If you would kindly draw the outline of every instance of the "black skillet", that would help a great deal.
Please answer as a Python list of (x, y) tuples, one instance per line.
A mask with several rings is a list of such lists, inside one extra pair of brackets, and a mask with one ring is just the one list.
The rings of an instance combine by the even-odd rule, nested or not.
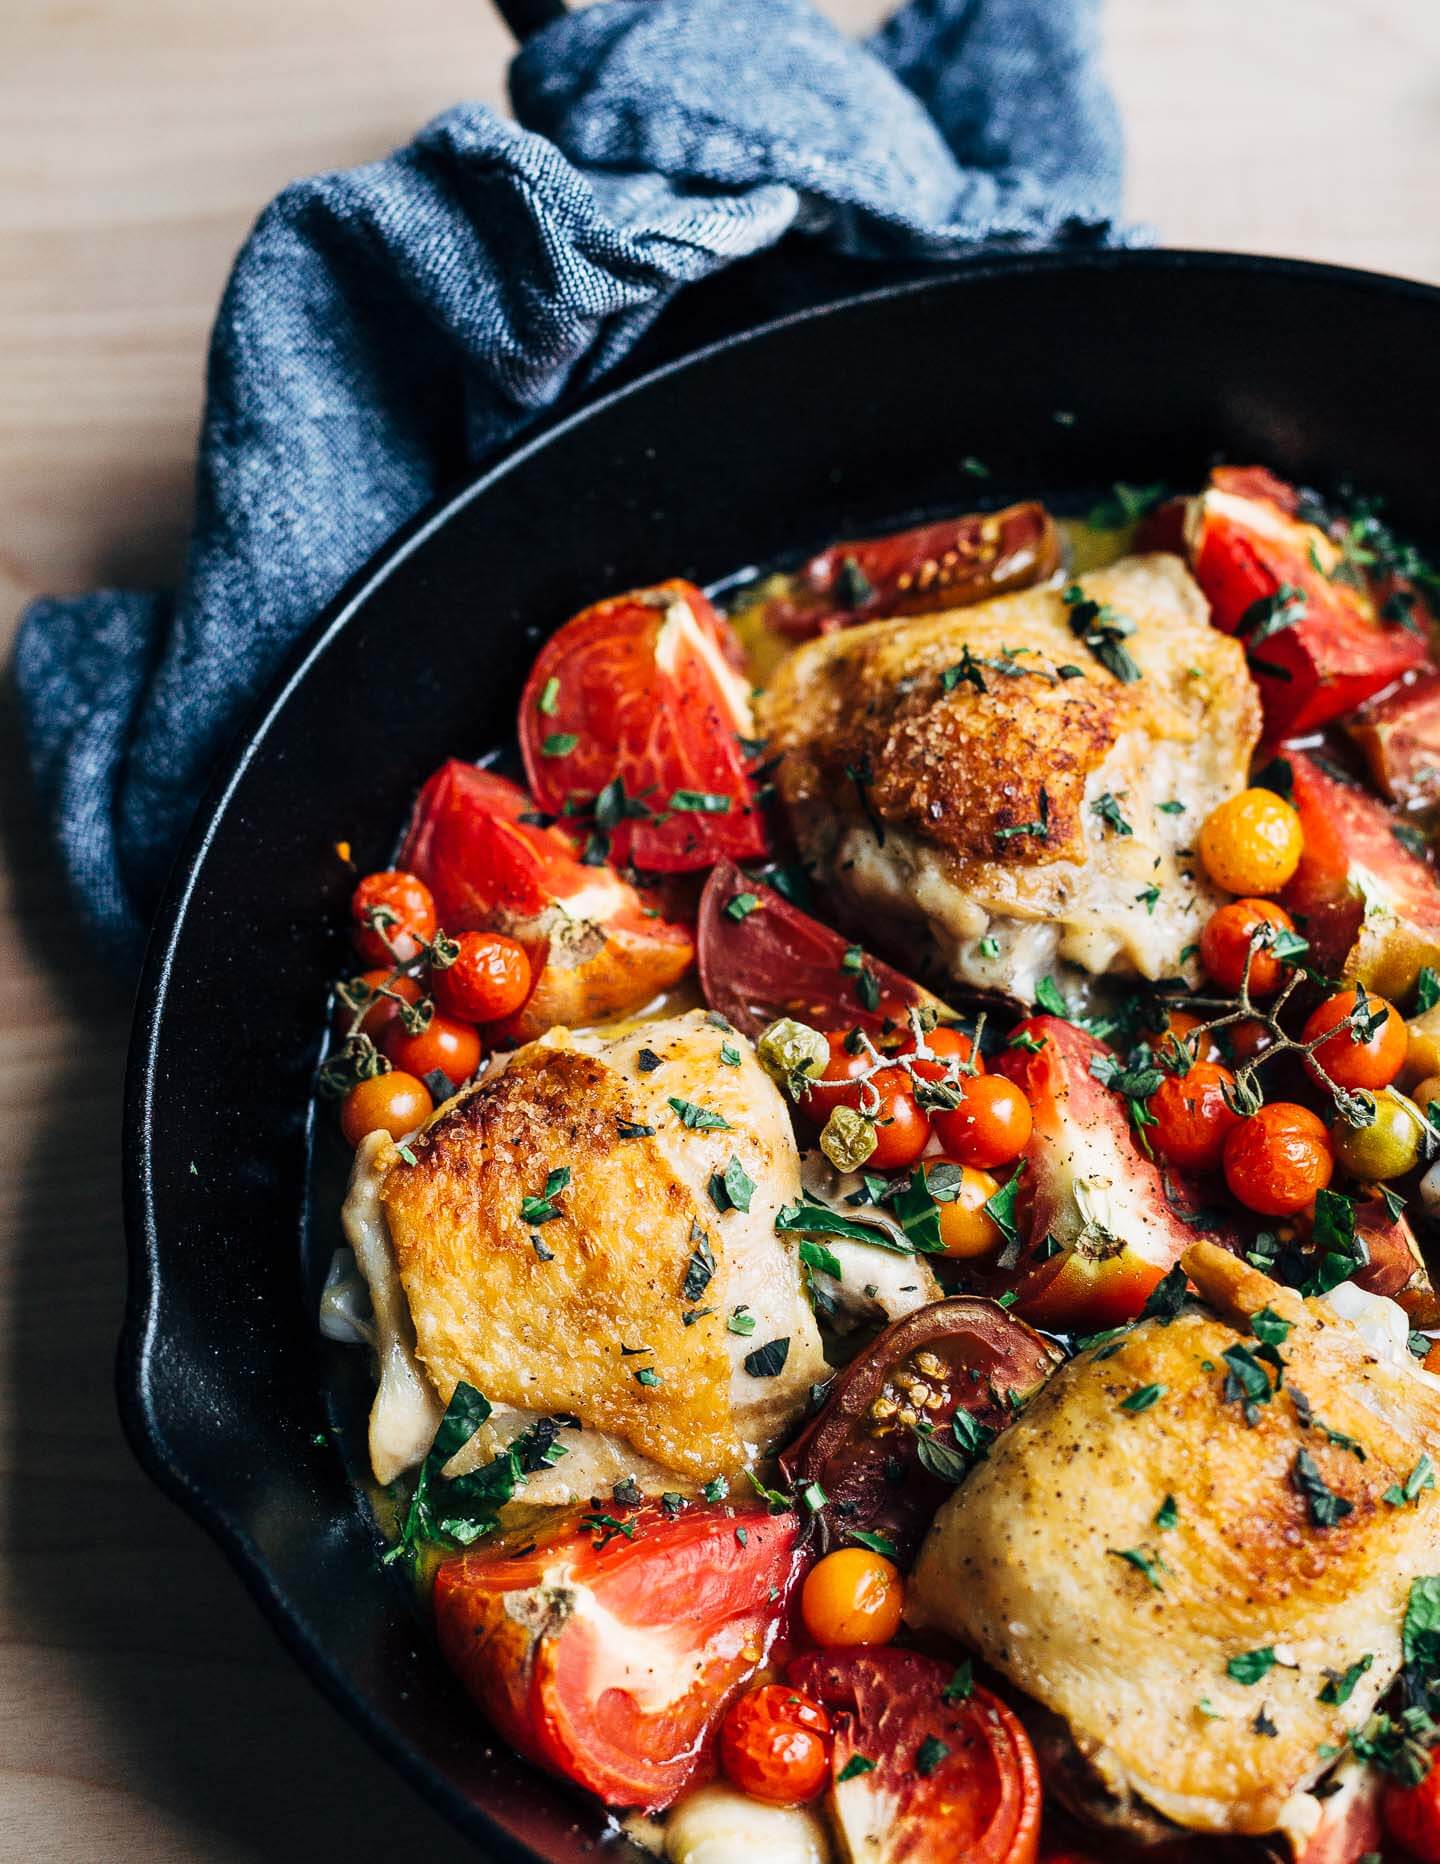
[[(377, 1566), (374, 1516), (348, 1476), (343, 1443), (364, 1400), (360, 1362), (317, 1338), (314, 1294), (335, 1234), (331, 1211), (306, 1219), (307, 1161), (314, 1136), (323, 1180), (336, 1169), (328, 1127), (312, 1135), (308, 1088), (350, 880), (333, 847), (348, 839), (360, 869), (384, 864), (416, 786), (448, 754), (479, 756), (510, 737), (514, 703), (538, 638), (595, 596), (678, 573), (702, 582), (915, 512), (963, 508), (988, 492), (1096, 486), (1115, 478), (1193, 484), (1217, 452), (1326, 487), (1345, 480), (1385, 496), (1396, 521), (1424, 536), (1433, 492), (1433, 411), (1440, 406), (1440, 291), (1370, 275), (1252, 258), (1144, 252), (990, 262), (792, 316), (645, 375), (552, 424), (396, 540), (320, 620), (206, 796), (161, 910), (141, 986), (125, 1109), (131, 1290), (118, 1374), (122, 1411), (135, 1452), (152, 1475), (216, 1537), (297, 1657), (335, 1701), (435, 1804), (505, 1857), (578, 1860), (605, 1828), (598, 1811), (501, 1750), (442, 1671), (404, 1585)], [(962, 472), (967, 456), (987, 463), (988, 482)]]

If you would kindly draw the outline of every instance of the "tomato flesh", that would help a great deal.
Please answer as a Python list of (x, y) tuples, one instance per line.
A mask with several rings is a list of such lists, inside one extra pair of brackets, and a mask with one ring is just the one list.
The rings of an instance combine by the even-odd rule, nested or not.
[(740, 735), (751, 728), (744, 685), (734, 667), (740, 651), (727, 624), (696, 586), (674, 580), (596, 603), (571, 619), (540, 649), (521, 699), (518, 736), (530, 788), (546, 810), (590, 806), (616, 778), (624, 785), (625, 812), (603, 823), (613, 860), (665, 873), (707, 869), (717, 858), (751, 859), (764, 854), (767, 835), (748, 780)]
[[(871, 1864), (948, 1864), (963, 1857), (970, 1864), (1035, 1864), (1041, 1819), (1041, 1785), (1034, 1750), (1018, 1719), (1006, 1705), (981, 1686), (948, 1701), (944, 1694), (954, 1674), (954, 1665), (918, 1652), (883, 1648), (805, 1653), (786, 1666), (787, 1680), (830, 1712), (833, 1730), (830, 1810), (847, 1856), (863, 1857)], [(870, 1770), (841, 1778), (856, 1755), (874, 1763)]]
[(1372, 782), (1389, 802), (1401, 804), (1433, 803), (1440, 798), (1440, 672), (1431, 672), (1375, 701), (1344, 727), (1363, 752)]
[(520, 1752), (594, 1792), (608, 1804), (658, 1809), (669, 1804), (706, 1769), (717, 1723), (737, 1690), (771, 1658), (788, 1619), (791, 1594), (803, 1566), (796, 1515), (690, 1507), (674, 1517), (648, 1505), (626, 1517), (634, 1540), (618, 1533), (608, 1540), (579, 1527), (527, 1554), (501, 1559), (473, 1552), (441, 1565), (435, 1581), (434, 1606), (441, 1651), (498, 1729)]

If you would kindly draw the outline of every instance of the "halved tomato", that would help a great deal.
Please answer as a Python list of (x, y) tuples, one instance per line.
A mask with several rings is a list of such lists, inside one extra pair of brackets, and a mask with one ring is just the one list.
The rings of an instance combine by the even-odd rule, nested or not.
[(1280, 897), (1309, 939), (1314, 963), (1323, 971), (1346, 982), (1358, 981), (1393, 1000), (1404, 1001), (1414, 986), (1421, 965), (1440, 965), (1440, 889), (1430, 865), (1403, 845), (1395, 831), (1396, 819), (1386, 806), (1356, 786), (1331, 776), (1307, 755), (1287, 749), (1295, 802), (1305, 838), (1300, 866)]
[(746, 770), (746, 751), (739, 740), (753, 731), (746, 683), (739, 671), (740, 650), (727, 624), (698, 587), (674, 580), (597, 603), (571, 619), (544, 644), (534, 664), (519, 707), (519, 738), (530, 788), (545, 809), (595, 814), (615, 861), (665, 873), (705, 869), (720, 857), (755, 858), (766, 850), (765, 830)]
[(910, 1007), (927, 1007), (943, 1020), (953, 1020), (953, 1012), (938, 998), (883, 961), (863, 953), (843, 937), (726, 861), (713, 869), (702, 894), (697, 927), (699, 970), (706, 1003), (752, 1037), (778, 1017), (789, 1016), (826, 1031), (862, 1026), (874, 1036), (893, 1033)]
[(1035, 1864), (1041, 1821), (1041, 1784), (1034, 1751), (1022, 1725), (1005, 1703), (983, 1687), (956, 1681), (955, 1665), (919, 1652), (883, 1647), (806, 1652), (786, 1665), (786, 1681), (830, 1711), (834, 1733), (829, 1807), (845, 1856), (883, 1864)]
[(1371, 779), (1384, 797), (1397, 804), (1433, 803), (1440, 799), (1440, 673), (1430, 672), (1380, 698), (1346, 723), (1346, 730), (1364, 754)]
[(1214, 623), (1229, 634), (1243, 634), (1271, 736), (1300, 735), (1343, 715), (1406, 673), (1430, 666), (1424, 642), (1402, 625), (1385, 624), (1369, 591), (1333, 578), (1343, 554), (1327, 532), (1300, 519), (1295, 491), (1256, 467), (1223, 469), (1192, 507), (1188, 528), (1193, 573), (1211, 604)]
[(523, 819), (536, 811), (522, 788), (493, 773), (452, 759), (429, 779), (417, 800), (403, 850), (406, 867), (426, 881), (434, 896), (440, 925), (449, 933), (492, 928), (515, 938), (526, 950), (536, 982), (522, 1010), (504, 1024), (505, 1036), (526, 1041), (555, 1025), (576, 1026), (637, 1010), (685, 974), (695, 951), (688, 932), (648, 912), (638, 893), (607, 866), (586, 865), (577, 858), (572, 844), (560, 830)]
[(437, 1631), (443, 1655), (504, 1737), (526, 1756), (597, 1794), (609, 1806), (667, 1807), (706, 1767), (712, 1735), (728, 1703), (771, 1656), (788, 1618), (790, 1596), (804, 1564), (796, 1515), (690, 1506), (673, 1516), (654, 1503), (627, 1514), (621, 1526), (600, 1515), (570, 1523), (560, 1536), (525, 1554), (501, 1558), (474, 1551), (440, 1566), (433, 1589)]
[(1359, 1287), (1372, 1294), (1388, 1296), (1405, 1309), (1415, 1327), (1424, 1328), (1440, 1325), (1440, 1306), (1425, 1259), (1404, 1213), (1393, 1215), (1378, 1195), (1365, 1198), (1356, 1205), (1356, 1228), (1365, 1245), (1369, 1260), (1351, 1277)]
[[(1025, 1401), (1049, 1376), (1062, 1357), (1059, 1350), (990, 1299), (958, 1295), (928, 1305), (894, 1323), (838, 1374), (820, 1412), (781, 1458), (781, 1468), (793, 1486), (817, 1482), (829, 1500), (826, 1520), (842, 1537), (860, 1531), (880, 1533), (892, 1544), (902, 1565), (908, 1565), (933, 1516), (954, 1485), (939, 1467), (959, 1467), (1014, 1416), (1014, 1401)], [(963, 1448), (953, 1423), (960, 1410), (980, 1429), (966, 1428)], [(922, 1449), (919, 1425), (928, 1426)]]
[(1029, 501), (991, 513), (974, 513), (869, 539), (836, 543), (812, 558), (765, 602), (766, 625), (793, 638), (805, 638), (874, 617), (930, 612), (970, 605), (1047, 579), (1061, 562), (1059, 530), (1043, 506)]
[(1063, 1019), (1043, 1014), (1026, 1020), (1012, 1034), (1012, 1044), (991, 1064), (1024, 1090), (1033, 1112), (1033, 1132), (1023, 1157), (1023, 1204), (1017, 1204), (1019, 1274), (1015, 1310), (1041, 1327), (1089, 1332), (1122, 1324), (1138, 1316), (1152, 1290), (1196, 1238), (1171, 1200), (1178, 1181), (1173, 1173), (1168, 1181), (1136, 1145), (1123, 1098), (1096, 1078), (1092, 1067), (1111, 1052), (1094, 1037)]

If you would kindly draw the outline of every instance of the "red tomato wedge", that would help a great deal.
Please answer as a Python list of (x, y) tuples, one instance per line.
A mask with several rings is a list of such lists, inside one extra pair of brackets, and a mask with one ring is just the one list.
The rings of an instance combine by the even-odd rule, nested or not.
[(691, 1506), (673, 1518), (652, 1504), (627, 1516), (635, 1538), (572, 1524), (561, 1537), (525, 1554), (504, 1558), (473, 1552), (441, 1565), (434, 1585), (434, 1609), (441, 1652), (502, 1735), (527, 1757), (592, 1791), (609, 1805), (658, 1809), (670, 1804), (707, 1766), (711, 1737), (728, 1703), (773, 1654), (802, 1565), (796, 1515)]
[[(1003, 1702), (980, 1686), (951, 1701), (944, 1695), (955, 1674), (954, 1665), (918, 1652), (886, 1648), (805, 1652), (786, 1667), (786, 1680), (830, 1711), (834, 1733), (829, 1807), (845, 1856), (884, 1864), (1035, 1864), (1041, 1821), (1041, 1785), (1034, 1750), (1019, 1720)], [(858, 1757), (874, 1764), (846, 1779), (846, 1768)]]
[[(1021, 1235), (1016, 1311), (1033, 1324), (1088, 1333), (1136, 1319), (1155, 1286), (1196, 1238), (1167, 1193), (1178, 1194), (1175, 1174), (1168, 1178), (1137, 1148), (1123, 1098), (1095, 1077), (1091, 1065), (1111, 1052), (1102, 1043), (1064, 1019), (1043, 1015), (1025, 1020), (1012, 1034), (1040, 1045), (1008, 1048), (992, 1064), (1020, 1087), (1031, 1104), (1034, 1131), (1023, 1157), (1022, 1198), (1016, 1203)], [(1044, 1255), (1056, 1243), (1060, 1253)]]
[(1296, 516), (1296, 493), (1257, 468), (1231, 468), (1220, 473), (1191, 509), (1189, 540), (1193, 572), (1211, 604), (1214, 623), (1226, 632), (1245, 636), (1250, 669), (1260, 692), (1270, 736), (1300, 735), (1348, 712), (1402, 676), (1430, 665), (1424, 642), (1402, 625), (1381, 622), (1370, 593), (1330, 578), (1342, 555), (1328, 533)]
[[(764, 825), (752, 792), (740, 737), (752, 730), (740, 651), (729, 626), (695, 585), (676, 579), (596, 603), (568, 621), (541, 648), (521, 698), (518, 735), (530, 787), (545, 810), (592, 809), (603, 791), (617, 800), (599, 805), (596, 816), (615, 861), (665, 873), (704, 869), (723, 856), (740, 859), (760, 857), (767, 847)], [(606, 791), (618, 779), (624, 794)]]
[(970, 605), (1045, 580), (1058, 569), (1061, 551), (1058, 529), (1042, 504), (1026, 502), (989, 514), (974, 513), (870, 539), (836, 543), (812, 558), (765, 605), (766, 625), (793, 638), (804, 638), (875, 617), (929, 612)]
[(637, 1010), (682, 976), (693, 958), (692, 940), (682, 928), (648, 915), (637, 892), (608, 867), (582, 864), (564, 833), (523, 819), (535, 809), (525, 791), (497, 774), (454, 760), (438, 769), (419, 794), (402, 853), (407, 868), (424, 879), (434, 895), (440, 925), (449, 933), (485, 929), (503, 931), (525, 947), (536, 980), (524, 1007), (503, 1026), (506, 1036), (525, 1041), (556, 1024), (576, 1026)]
[(1361, 983), (1396, 1001), (1403, 1001), (1414, 986), (1421, 964), (1440, 965), (1440, 888), (1429, 865), (1403, 845), (1395, 833), (1396, 818), (1386, 806), (1356, 786), (1334, 778), (1303, 752), (1286, 751), (1305, 843), (1299, 867), (1280, 898), (1310, 940), (1313, 962), (1329, 975)]
[(864, 954), (859, 963), (851, 956), (858, 948), (759, 881), (750, 879), (730, 862), (720, 862), (709, 875), (701, 900), (696, 931), (701, 985), (707, 1004), (752, 1037), (779, 1016), (795, 1017), (827, 1032), (861, 1026), (874, 1036), (892, 1033), (910, 1007), (928, 1007), (944, 1020), (954, 1020), (954, 1013), (938, 998), (883, 961)]
[(1356, 1204), (1356, 1231), (1363, 1237), (1369, 1260), (1352, 1276), (1357, 1286), (1370, 1293), (1387, 1296), (1404, 1308), (1415, 1327), (1426, 1328), (1440, 1325), (1440, 1305), (1423, 1255), (1404, 1213), (1392, 1216), (1380, 1198), (1376, 1195)]
[(1346, 730), (1364, 754), (1371, 779), (1384, 797), (1396, 804), (1432, 804), (1440, 800), (1440, 672), (1423, 673), (1416, 681), (1382, 696), (1346, 724)]

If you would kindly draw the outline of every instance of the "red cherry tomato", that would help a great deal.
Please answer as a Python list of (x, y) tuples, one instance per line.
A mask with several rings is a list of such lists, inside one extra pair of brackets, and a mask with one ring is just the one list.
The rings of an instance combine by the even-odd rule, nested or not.
[(472, 1025), (460, 1022), (437, 1012), (423, 1031), (411, 1035), (396, 1021), (384, 1035), (385, 1052), (396, 1067), (422, 1079), (438, 1070), (456, 1087), (469, 1080), (478, 1069), (482, 1053), (480, 1037)]
[(860, 1079), (873, 1065), (873, 1057), (864, 1049), (852, 1050), (847, 1047), (847, 1032), (832, 1031), (826, 1036), (831, 1053), (826, 1065), (800, 1103), (806, 1113), (822, 1127), (834, 1106), (860, 1107), (862, 1089)]
[(1019, 1156), (1030, 1140), (1033, 1124), (1030, 1106), (1020, 1089), (1000, 1075), (977, 1076), (964, 1083), (962, 1100), (958, 1108), (937, 1110), (932, 1116), (933, 1126), (947, 1152), (962, 1164), (984, 1169), (1007, 1164)]
[(1227, 1068), (1209, 1061), (1195, 1063), (1185, 1075), (1168, 1074), (1147, 1103), (1156, 1123), (1144, 1129), (1154, 1149), (1170, 1163), (1182, 1169), (1212, 1171), (1219, 1169), (1224, 1141), (1241, 1118), (1225, 1101), (1225, 1088), (1234, 1086), (1234, 1077)]
[(788, 1685), (766, 1684), (747, 1692), (730, 1707), (721, 1726), (720, 1755), (723, 1768), (733, 1783), (752, 1798), (776, 1805), (798, 1805), (814, 1798), (825, 1785), (829, 1771), (830, 1719), (820, 1706)]
[[(1243, 979), (1247, 955), (1261, 925), (1294, 931), (1294, 923), (1287, 912), (1272, 901), (1258, 899), (1242, 899), (1228, 903), (1213, 913), (1201, 933), (1201, 962), (1211, 979), (1227, 992), (1238, 992)], [(1253, 997), (1264, 998), (1276, 993), (1286, 972), (1262, 942), (1256, 941), (1250, 972), (1250, 990)]]
[[(654, 1505), (628, 1515), (636, 1536), (603, 1538), (579, 1527), (530, 1551), (501, 1558), (479, 1551), (442, 1564), (433, 1592), (437, 1632), (443, 1655), (504, 1737), (528, 1757), (593, 1791), (609, 1805), (655, 1809), (670, 1805), (706, 1766), (714, 1726), (733, 1695), (767, 1663), (787, 1618), (791, 1593), (804, 1562), (796, 1515), (693, 1506), (672, 1517)], [(557, 1613), (553, 1601), (583, 1587), (596, 1609)]]
[[(375, 968), (362, 973), (359, 980), (373, 991), (384, 985), (388, 994), (373, 1002), (365, 1011), (359, 1024), (359, 1031), (378, 1043), (398, 1013), (397, 997), (410, 1004), (418, 1002), (424, 994), (419, 983), (413, 977), (405, 976), (392, 979), (389, 969)], [(348, 1029), (353, 1014), (342, 1002), (337, 1009), (337, 1022), (342, 1029)]]
[(1421, 1864), (1440, 1864), (1440, 1771), (1432, 1762), (1430, 1770), (1417, 1786), (1409, 1788), (1387, 1783), (1382, 1800), (1383, 1819), (1387, 1833)]
[[(355, 949), (372, 964), (389, 966), (397, 961), (408, 961), (418, 956), (422, 945), (434, 939), (437, 926), (435, 903), (428, 887), (416, 875), (398, 869), (367, 874), (358, 884), (351, 899)], [(384, 935), (372, 919), (372, 915), (383, 924)]]
[(1322, 1121), (1309, 1109), (1293, 1103), (1276, 1102), (1264, 1106), (1232, 1130), (1223, 1142), (1222, 1161), (1227, 1185), (1237, 1200), (1251, 1210), (1266, 1216), (1293, 1215), (1312, 1201), (1318, 1191), (1330, 1184), (1334, 1160), (1329, 1137)]
[[(879, 1096), (880, 1104), (874, 1115), (877, 1144), (867, 1163), (868, 1168), (878, 1172), (894, 1171), (911, 1164), (921, 1156), (930, 1137), (932, 1123), (916, 1102), (914, 1085), (907, 1073), (899, 1067), (886, 1067), (872, 1076), (869, 1084)], [(862, 1111), (869, 1111), (874, 1102), (867, 1097)]]
[(1330, 996), (1313, 1011), (1304, 1025), (1303, 1040), (1308, 1044), (1332, 1029), (1337, 1032), (1314, 1050), (1315, 1058), (1338, 1085), (1351, 1089), (1379, 1089), (1392, 1084), (1406, 1061), (1409, 1043), (1408, 1026), (1399, 1011), (1383, 997), (1364, 992), (1365, 1007), (1356, 1026), (1343, 1027), (1360, 1002), (1362, 992), (1353, 987)]
[(431, 988), (437, 1004), (450, 1016), (473, 1022), (492, 1022), (517, 1012), (529, 996), (532, 979), (531, 966), (524, 948), (517, 941), (500, 933), (471, 931), (458, 935), (459, 954), (452, 966), (432, 972)]
[(697, 587), (677, 579), (599, 602), (574, 617), (546, 642), (536, 659), (521, 700), (518, 731), (529, 784), (541, 807), (557, 813), (570, 803), (590, 805), (616, 778), (622, 783), (629, 810), (605, 825), (614, 861), (667, 872), (707, 869), (722, 855), (742, 861), (765, 853), (767, 836), (747, 778), (739, 733), (749, 730), (745, 683), (736, 670), (741, 655), (731, 629)]
[[(929, 1055), (942, 1065), (931, 1078), (942, 1078), (944, 1065), (957, 1063), (967, 1068), (973, 1065), (977, 1073), (984, 1073), (984, 1058), (975, 1052), (972, 1037), (953, 1025), (942, 1024), (927, 1033), (924, 1039)], [(914, 1055), (918, 1046), (913, 1033), (905, 1038), (896, 1051), (898, 1055)]]

